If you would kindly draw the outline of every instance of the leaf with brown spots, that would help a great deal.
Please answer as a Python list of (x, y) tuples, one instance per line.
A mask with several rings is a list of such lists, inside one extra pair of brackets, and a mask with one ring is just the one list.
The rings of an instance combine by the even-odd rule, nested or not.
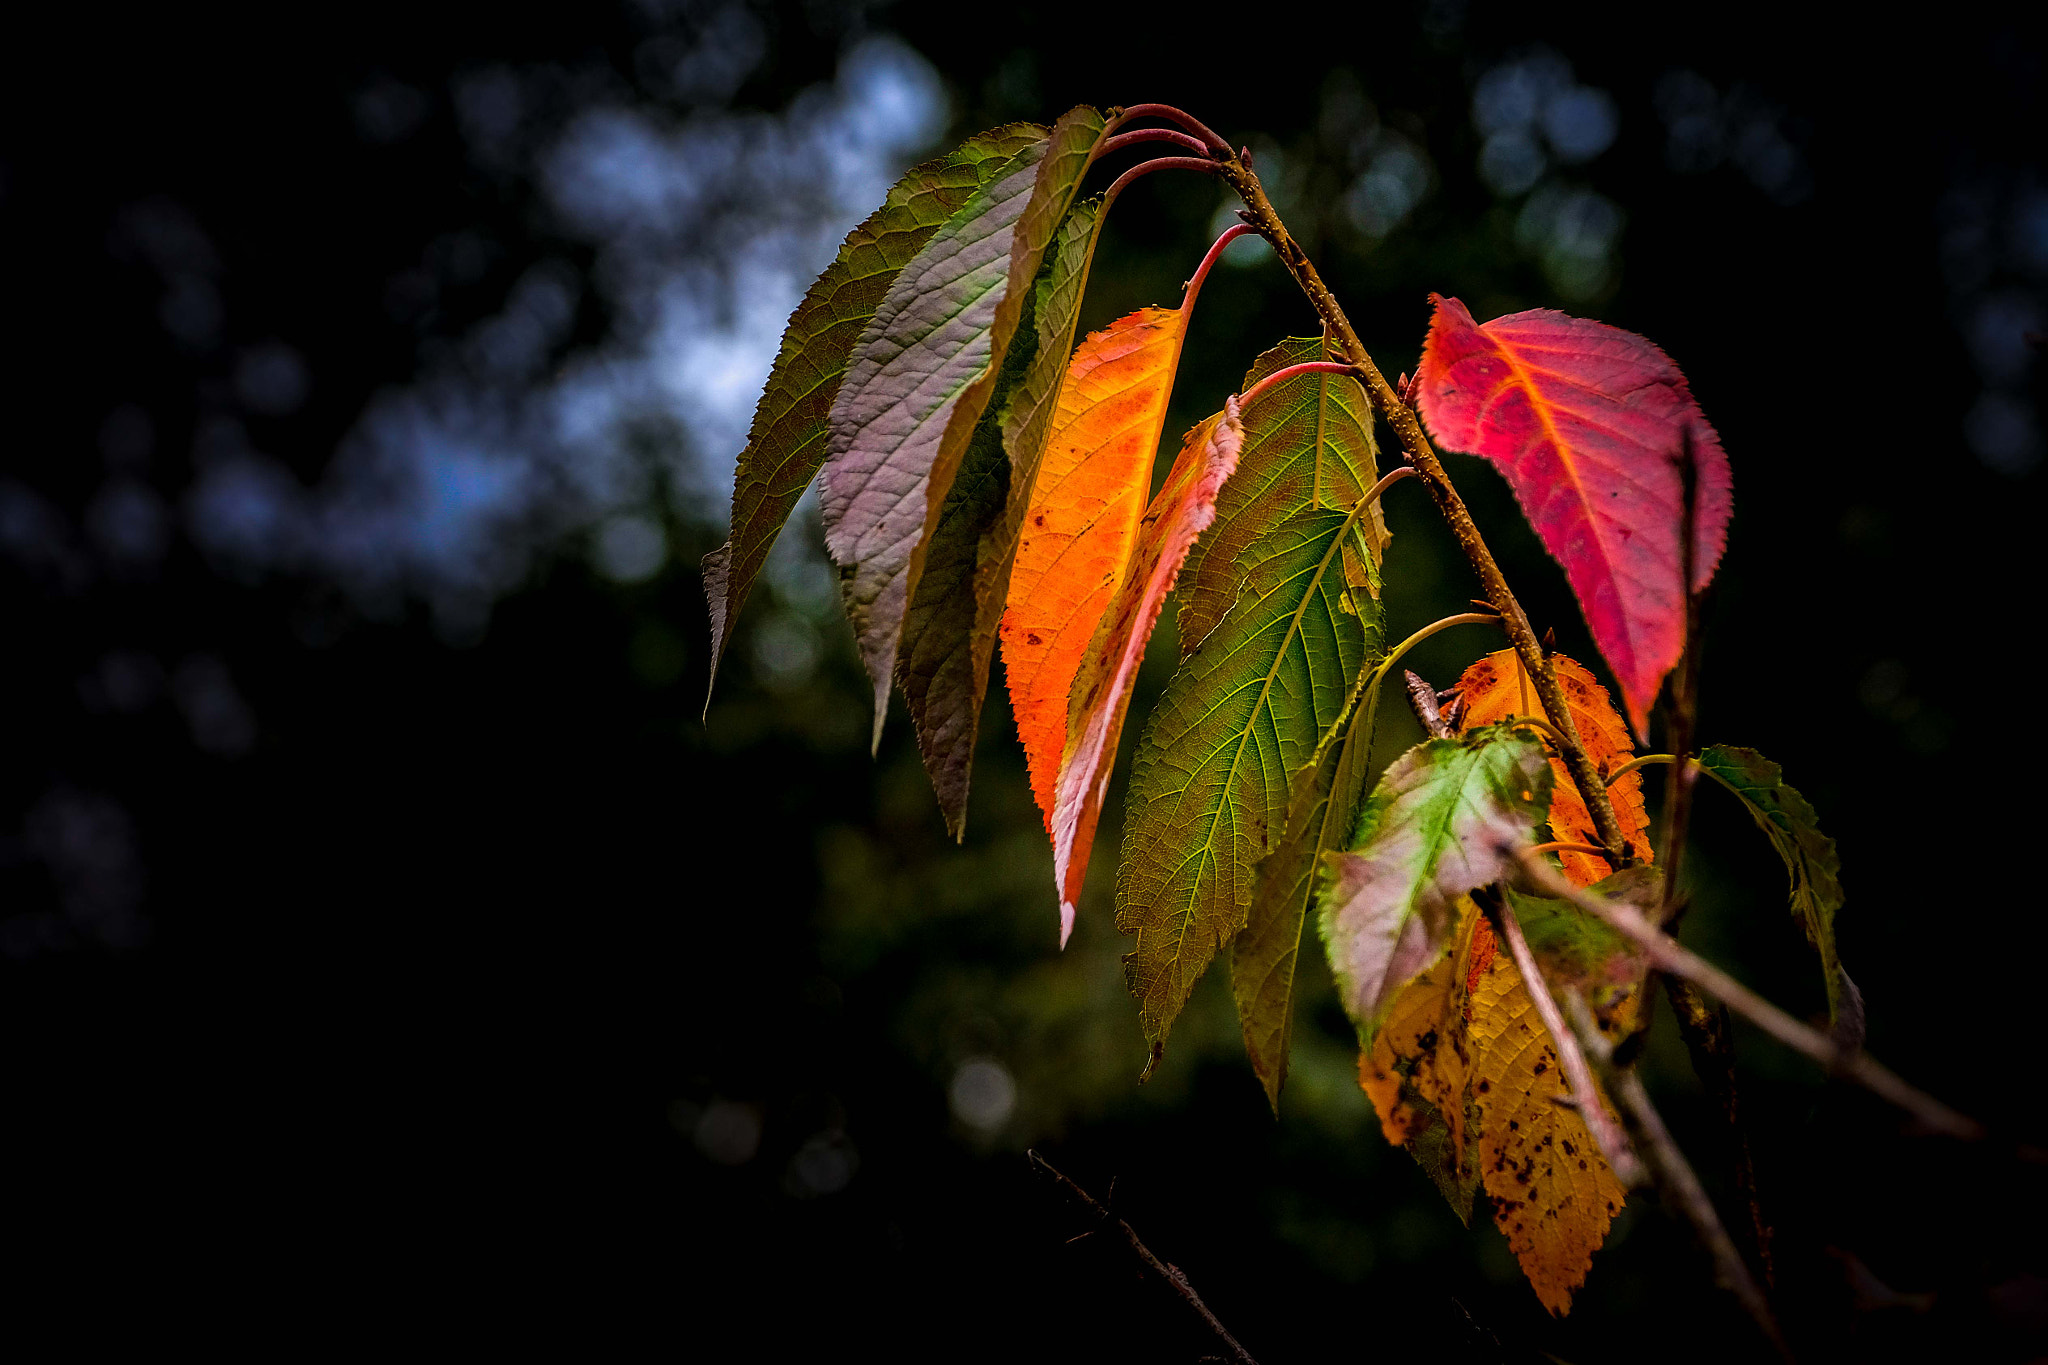
[(1360, 1062), (1361, 1080), (1389, 1141), (1408, 1147), (1464, 1219), (1475, 1187), (1486, 1189), (1497, 1221), (1541, 1302), (1555, 1316), (1566, 1313), (1625, 1195), (1578, 1114), (1554, 1102), (1568, 1095), (1552, 1042), (1510, 957), (1498, 950), (1490, 925), (1466, 897), (1460, 901), (1458, 926), (1445, 953), (1402, 991)]
[[(1468, 667), (1453, 688), (1463, 700), (1458, 726), (1460, 733), (1516, 717), (1542, 718), (1541, 703), (1513, 648), (1489, 654)], [(1603, 778), (1630, 760), (1636, 750), (1630, 732), (1597, 679), (1568, 656), (1553, 652), (1550, 657), (1589, 759)], [(1549, 825), (1553, 841), (1599, 844), (1587, 806), (1546, 733), (1544, 737), (1555, 777)], [(1607, 790), (1630, 850), (1643, 862), (1652, 858), (1640, 771), (1628, 773)], [(1611, 874), (1606, 858), (1566, 850), (1559, 855), (1565, 875), (1578, 885), (1588, 886)]]

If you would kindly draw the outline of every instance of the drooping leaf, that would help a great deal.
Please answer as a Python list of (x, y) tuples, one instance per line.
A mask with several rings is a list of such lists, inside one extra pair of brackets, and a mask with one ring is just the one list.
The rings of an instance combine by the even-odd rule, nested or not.
[(1138, 941), (1124, 961), (1127, 986), (1137, 998), (1153, 1064), (1161, 1054), (1169, 1028), (1215, 954), (1243, 928), (1258, 866), (1282, 832), (1294, 776), (1310, 761), (1322, 735), (1343, 710), (1349, 686), (1369, 654), (1382, 650), (1377, 614), (1362, 615), (1354, 603), (1365, 596), (1370, 572), (1357, 514), (1310, 509), (1295, 512), (1256, 541), (1238, 561), (1242, 590), (1224, 618), (1170, 679), (1147, 723), (1133, 762), (1117, 889), (1117, 926)]
[(1378, 697), (1375, 674), (1384, 646), (1376, 612), (1366, 657), (1340, 715), (1292, 783), (1280, 837), (1256, 869), (1253, 898), (1247, 909), (1245, 926), (1232, 943), (1231, 971), (1233, 991), (1248, 1057), (1276, 1113), (1288, 1066), (1295, 990), (1304, 922), (1315, 897), (1323, 855), (1342, 846), (1353, 828), (1370, 757)]
[(1100, 114), (1082, 107), (1061, 118), (1047, 141), (1021, 150), (938, 231), (899, 274), (859, 337), (831, 411), (821, 499), (828, 548), (841, 568), (842, 591), (864, 662), (876, 687), (876, 734), (879, 739), (906, 609), (921, 571), (925, 549), (973, 433), (994, 392), (1030, 287), (1103, 126)]
[(1016, 443), (1005, 438), (1018, 422), (1018, 408), (1036, 401), (1035, 377), (1066, 355), (1099, 222), (1100, 201), (1075, 204), (1045, 258), (1005, 364), (997, 394), (976, 429), (933, 534), (904, 625), (896, 672), (909, 706), (924, 762), (952, 836), (962, 837), (974, 748), (992, 653), (993, 629), (983, 627), (978, 585), (1001, 554), (1002, 526), (1013, 489), (1022, 494)]
[(1569, 1095), (1553, 1046), (1518, 971), (1470, 900), (1461, 897), (1448, 947), (1394, 999), (1382, 1027), (1361, 1054), (1360, 1076), (1389, 1141), (1407, 1146), (1465, 1219), (1475, 1185), (1487, 1190), (1495, 1217), (1539, 1299), (1552, 1314), (1564, 1315), (1626, 1195), (1577, 1113), (1556, 1103)]
[[(1521, 893), (1509, 885), (1502, 890), (1517, 916), (1529, 944), (1554, 990), (1577, 990), (1602, 1026), (1618, 1036), (1634, 1030), (1646, 968), (1629, 941), (1613, 928), (1570, 902)], [(1660, 869), (1638, 863), (1590, 885), (1599, 895), (1635, 906), (1643, 915), (1654, 915), (1662, 900), (1663, 882)]]
[[(1595, 769), (1604, 778), (1630, 760), (1635, 750), (1634, 740), (1597, 679), (1569, 657), (1553, 651), (1550, 658), (1582, 742)], [(1513, 648), (1490, 653), (1467, 668), (1454, 687), (1463, 700), (1458, 726), (1468, 731), (1514, 718), (1542, 718), (1543, 712), (1529, 678)], [(1546, 733), (1555, 783), (1548, 822), (1551, 840), (1599, 845), (1589, 810)], [(1630, 852), (1646, 863), (1653, 858), (1640, 769), (1623, 775), (1606, 790)], [(1604, 857), (1566, 850), (1560, 854), (1563, 871), (1576, 885), (1587, 886), (1609, 875), (1611, 868)]]
[(1835, 842), (1819, 830), (1816, 812), (1802, 794), (1783, 781), (1780, 766), (1749, 748), (1718, 745), (1705, 749), (1699, 756), (1700, 769), (1739, 796), (1785, 862), (1790, 880), (1792, 911), (1819, 954), (1827, 986), (1831, 1021), (1841, 1020), (1845, 997), (1855, 989), (1841, 969), (1833, 924), (1845, 897), (1839, 880), (1840, 864)]
[(1141, 518), (1138, 541), (1124, 577), (1101, 620), (1073, 680), (1066, 743), (1058, 774), (1051, 823), (1056, 881), (1061, 897), (1061, 944), (1070, 933), (1131, 692), (1149, 638), (1191, 546), (1213, 520), (1217, 494), (1236, 466), (1243, 434), (1234, 396), (1223, 410), (1192, 429), (1162, 487)]
[(1012, 343), (950, 487), (931, 510), (922, 557), (911, 565), (912, 590), (897, 661), (897, 678), (905, 693), (927, 770), (950, 831), (957, 840), (963, 833), (973, 754), (1018, 527), (1036, 475), (1106, 207), (1101, 199), (1077, 202), (1074, 197), (1101, 143), (1104, 124), (1091, 109), (1071, 112), (1053, 131), (1032, 207), (1018, 227), (1018, 251), (1041, 250), (1044, 256), (1011, 333)]
[(1394, 998), (1441, 953), (1453, 924), (1456, 899), (1499, 879), (1512, 853), (1541, 821), (1550, 796), (1551, 772), (1538, 743), (1524, 732), (1497, 725), (1448, 740), (1426, 740), (1394, 762), (1360, 810), (1350, 852), (1326, 854), (1318, 896), (1318, 922), (1343, 1004), (1368, 1044)]
[(734, 622), (780, 530), (826, 455), (828, 417), (854, 344), (900, 271), (959, 208), (1018, 152), (1047, 138), (1047, 129), (1037, 124), (1012, 124), (976, 136), (951, 153), (915, 166), (893, 187), (883, 205), (847, 237), (836, 258), (813, 285), (790, 319), (735, 474), (730, 539), (704, 560), (704, 579), (711, 612), (713, 679)]
[[(1217, 523), (1196, 550), (1183, 577), (1177, 621), (1182, 658), (1193, 653), (1235, 602), (1239, 585), (1238, 563), (1247, 548), (1290, 516), (1308, 508), (1348, 511), (1379, 477), (1372, 411), (1360, 383), (1349, 375), (1309, 374), (1282, 381), (1256, 397), (1244, 410), (1246, 440), (1239, 468), (1219, 501)], [(1321, 338), (1289, 338), (1260, 356), (1246, 376), (1240, 392), (1249, 392), (1262, 378), (1291, 366), (1333, 357)], [(1376, 503), (1364, 521), (1367, 542), (1376, 560), (1383, 552), (1387, 534)], [(1377, 603), (1377, 581), (1369, 584), (1369, 596)]]
[(1562, 563), (1597, 643), (1618, 678), (1631, 721), (1644, 734), (1648, 709), (1683, 646), (1687, 578), (1683, 564), (1684, 459), (1690, 454), (1695, 491), (1693, 592), (1705, 587), (1719, 561), (1733, 504), (1728, 460), (1678, 368), (1649, 340), (1607, 325), (1540, 308), (1476, 324), (1461, 302), (1432, 295), (1436, 308), (1418, 375), (1419, 406), (1437, 439), (1450, 448), (1482, 456), (1498, 466), (1546, 547)]

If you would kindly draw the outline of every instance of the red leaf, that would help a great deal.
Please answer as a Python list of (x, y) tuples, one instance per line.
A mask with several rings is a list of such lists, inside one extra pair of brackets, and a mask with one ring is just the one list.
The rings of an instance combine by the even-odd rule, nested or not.
[(1150, 636), (1185, 559), (1201, 532), (1214, 521), (1217, 495), (1236, 466), (1243, 435), (1235, 396), (1224, 409), (1190, 431), (1170, 473), (1139, 523), (1138, 539), (1127, 570), (1073, 679), (1066, 745), (1057, 779), (1051, 822), (1057, 883), (1061, 896), (1061, 942), (1064, 946), (1071, 929), (1132, 688)]
[(1597, 643), (1617, 677), (1631, 721), (1640, 735), (1659, 687), (1682, 651), (1685, 607), (1681, 522), (1685, 486), (1680, 467), (1689, 438), (1696, 487), (1693, 591), (1704, 588), (1718, 565), (1732, 508), (1731, 475), (1725, 453), (1675, 364), (1655, 345), (1634, 333), (1549, 310), (1531, 310), (1476, 324), (1462, 302), (1431, 295), (1436, 310), (1417, 377), (1421, 413), (1444, 446), (1485, 457), (1501, 469), (1538, 536), (1564, 567)]

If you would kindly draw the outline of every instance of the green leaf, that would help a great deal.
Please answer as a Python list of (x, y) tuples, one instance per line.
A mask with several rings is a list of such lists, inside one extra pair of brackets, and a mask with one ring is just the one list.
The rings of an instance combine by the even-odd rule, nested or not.
[(1326, 854), (1318, 901), (1319, 925), (1343, 1003), (1368, 1046), (1385, 1008), (1405, 985), (1442, 954), (1458, 897), (1501, 878), (1514, 847), (1529, 842), (1532, 830), (1545, 819), (1553, 776), (1541, 742), (1503, 723), (1451, 739), (1425, 741), (1394, 762), (1361, 809), (1351, 852)]
[[(1262, 393), (1244, 409), (1245, 444), (1238, 471), (1224, 489), (1216, 523), (1196, 551), (1182, 579), (1178, 625), (1183, 659), (1193, 652), (1221, 620), (1238, 595), (1238, 558), (1258, 539), (1294, 513), (1311, 508), (1348, 511), (1377, 479), (1377, 453), (1371, 409), (1359, 381), (1344, 375), (1312, 374), (1286, 380)], [(1240, 391), (1249, 391), (1260, 379), (1285, 367), (1334, 357), (1320, 338), (1289, 338), (1257, 358)], [(1375, 559), (1384, 553), (1386, 535), (1376, 503), (1364, 524)], [(1379, 584), (1373, 582), (1370, 595), (1376, 603)]]
[(1840, 1021), (1844, 1000), (1844, 974), (1837, 951), (1834, 922), (1844, 897), (1839, 880), (1840, 864), (1835, 842), (1819, 830), (1815, 811), (1803, 795), (1783, 781), (1780, 767), (1752, 749), (1718, 745), (1706, 749), (1699, 755), (1699, 769), (1738, 796), (1783, 859), (1790, 878), (1790, 908), (1819, 954), (1827, 987), (1831, 1021)]
[(1139, 940), (1124, 962), (1127, 985), (1140, 1004), (1141, 1019), (1155, 1065), (1170, 1028), (1211, 959), (1244, 928), (1258, 866), (1282, 831), (1294, 776), (1309, 763), (1320, 738), (1344, 708), (1350, 683), (1368, 656), (1384, 649), (1377, 613), (1359, 611), (1370, 575), (1355, 515), (1307, 508), (1287, 517), (1253, 543), (1237, 565), (1243, 588), (1222, 620), (1170, 680), (1148, 721), (1133, 764), (1117, 891), (1117, 928)]
[(962, 836), (977, 731), (1021, 523), (1057, 404), (1104, 207), (1098, 199), (1076, 203), (1058, 229), (1029, 295), (996, 392), (975, 431), (929, 543), (914, 599), (905, 618), (897, 668), (929, 775), (953, 837)]
[[(1503, 883), (1503, 889), (1530, 946), (1552, 986), (1578, 990), (1603, 1026), (1626, 1031), (1622, 1012), (1633, 1001), (1639, 1003), (1646, 967), (1631, 942), (1614, 929), (1569, 901), (1529, 895)], [(1638, 863), (1607, 876), (1588, 888), (1592, 893), (1634, 906), (1646, 916), (1654, 916), (1661, 903), (1664, 885), (1661, 868)]]
[(1101, 114), (1084, 106), (1063, 117), (1045, 142), (1021, 150), (931, 238), (897, 277), (859, 337), (831, 412), (821, 500), (828, 548), (841, 568), (842, 591), (864, 662), (876, 688), (875, 734), (878, 741), (906, 614), (922, 570), (926, 551), (975, 428), (992, 398), (1034, 279), (1104, 126)]
[(900, 271), (959, 208), (1018, 152), (1047, 138), (1044, 126), (1012, 124), (976, 136), (951, 153), (915, 166), (893, 187), (883, 205), (848, 235), (836, 258), (809, 290), (790, 319), (736, 471), (729, 541), (704, 559), (704, 579), (711, 612), (713, 680), (733, 625), (778, 534), (827, 454), (827, 419), (854, 344)]

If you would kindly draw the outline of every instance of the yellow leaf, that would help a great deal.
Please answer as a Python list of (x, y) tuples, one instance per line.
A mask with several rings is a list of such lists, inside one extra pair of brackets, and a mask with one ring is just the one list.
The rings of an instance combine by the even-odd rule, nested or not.
[(1565, 1314), (1626, 1195), (1577, 1114), (1553, 1101), (1568, 1095), (1551, 1039), (1538, 1018), (1524, 982), (1506, 953), (1497, 952), (1492, 929), (1467, 899), (1451, 949), (1403, 991), (1361, 1062), (1361, 1080), (1389, 1141), (1409, 1147), (1464, 1218), (1475, 1182), (1486, 1190), (1500, 1227), (1542, 1304), (1554, 1315)]

